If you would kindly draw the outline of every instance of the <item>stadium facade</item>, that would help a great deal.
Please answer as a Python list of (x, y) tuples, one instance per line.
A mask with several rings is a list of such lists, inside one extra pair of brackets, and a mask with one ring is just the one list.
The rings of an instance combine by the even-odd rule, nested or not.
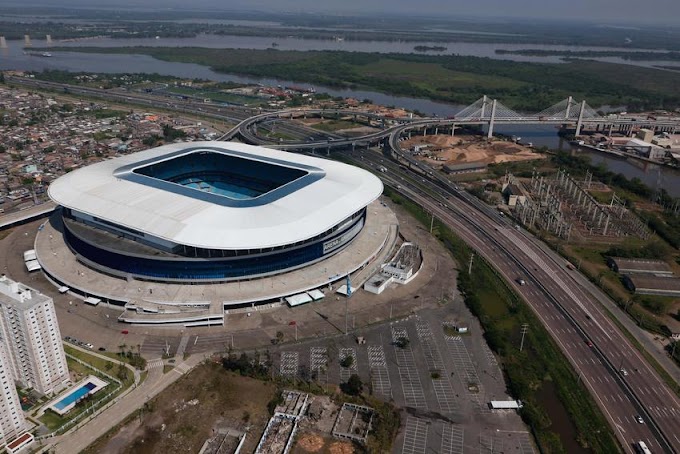
[(49, 189), (50, 197), (62, 207), (60, 214), (65, 242), (80, 262), (101, 273), (120, 278), (172, 283), (214, 283), (257, 278), (288, 272), (326, 259), (347, 247), (362, 230), (366, 221), (367, 207), (381, 195), (382, 187), (380, 180), (365, 170), (333, 161), (231, 142), (194, 142), (168, 145), (105, 161), (68, 173), (52, 183)]

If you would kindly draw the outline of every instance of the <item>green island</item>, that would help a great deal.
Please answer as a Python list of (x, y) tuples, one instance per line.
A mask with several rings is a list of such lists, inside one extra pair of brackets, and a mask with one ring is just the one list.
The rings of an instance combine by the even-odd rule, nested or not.
[(680, 106), (680, 74), (668, 71), (610, 63), (579, 60), (556, 64), (516, 62), (464, 56), (433, 56), (410, 54), (387, 54), (331, 51), (297, 51), (195, 48), (129, 47), (109, 48), (93, 47), (53, 48), (73, 52), (143, 54), (165, 61), (201, 64), (220, 72), (260, 77), (285, 79), (333, 87), (357, 89), (371, 89), (391, 94), (423, 98), (460, 104), (470, 104), (485, 94), (500, 101), (511, 108), (522, 111), (539, 111), (569, 96), (587, 100), (590, 105), (626, 105), (628, 110), (663, 109), (670, 110)]
[(447, 47), (443, 46), (433, 46), (421, 45), (417, 45), (413, 47), (416, 52), (422, 52), (435, 51), (442, 52), (447, 50)]
[(631, 51), (624, 50), (606, 51), (595, 51), (591, 50), (585, 51), (560, 50), (544, 49), (520, 49), (516, 50), (498, 49), (494, 52), (499, 55), (512, 55), (535, 56), (545, 57), (554, 56), (561, 56), (567, 58), (591, 58), (614, 57), (619, 57), (626, 60), (637, 61), (680, 61), (680, 52), (673, 52)]

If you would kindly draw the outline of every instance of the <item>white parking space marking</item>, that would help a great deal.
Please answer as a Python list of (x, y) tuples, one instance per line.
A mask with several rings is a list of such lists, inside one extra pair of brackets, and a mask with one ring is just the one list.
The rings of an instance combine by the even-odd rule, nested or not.
[(402, 454), (426, 454), (428, 425), (425, 421), (409, 416), (407, 419), (406, 424)]
[(428, 409), (417, 366), (411, 349), (409, 345), (402, 347), (396, 345), (399, 340), (404, 339), (409, 339), (405, 328), (397, 327), (392, 327), (392, 339), (393, 339), (399, 375), (402, 385), (406, 406), (409, 406), (422, 409)]
[(281, 355), (280, 373), (282, 377), (289, 378), (296, 378), (298, 374), (299, 360), (299, 353), (297, 352), (283, 351)]
[(390, 380), (384, 351), (382, 346), (378, 345), (372, 345), (367, 347), (369, 367), (371, 376), (372, 388), (374, 394), (381, 395), (385, 397), (392, 397), (392, 388)]

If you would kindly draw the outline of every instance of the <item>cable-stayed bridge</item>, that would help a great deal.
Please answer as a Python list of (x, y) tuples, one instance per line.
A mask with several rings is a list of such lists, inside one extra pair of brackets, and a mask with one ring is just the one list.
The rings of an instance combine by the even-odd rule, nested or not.
[[(392, 137), (397, 133), (417, 130), (424, 131), (433, 130), (435, 134), (446, 130), (453, 135), (458, 127), (468, 125), (487, 125), (487, 136), (492, 137), (495, 125), (557, 125), (575, 128), (575, 136), (579, 136), (584, 125), (595, 126), (605, 132), (608, 128), (610, 133), (615, 127), (619, 132), (630, 133), (634, 128), (645, 127), (660, 132), (665, 131), (673, 133), (680, 130), (680, 116), (660, 119), (637, 115), (600, 116), (585, 100), (578, 102), (571, 96), (535, 114), (517, 112), (507, 107), (497, 100), (484, 96), (455, 114), (446, 118), (387, 118), (376, 113), (345, 109), (334, 110), (328, 109), (291, 109), (259, 114), (242, 121), (221, 137), (220, 140), (228, 140), (237, 136), (248, 143), (273, 147), (286, 150), (302, 150), (331, 149), (345, 147), (368, 146)], [(385, 125), (389, 122), (397, 124), (364, 136), (347, 139), (339, 138), (300, 143), (284, 141), (274, 144), (269, 140), (259, 137), (256, 132), (258, 123), (278, 119), (295, 119), (310, 116), (319, 116), (327, 118), (346, 116), (352, 116), (356, 119), (364, 118), (368, 121), (381, 121)]]

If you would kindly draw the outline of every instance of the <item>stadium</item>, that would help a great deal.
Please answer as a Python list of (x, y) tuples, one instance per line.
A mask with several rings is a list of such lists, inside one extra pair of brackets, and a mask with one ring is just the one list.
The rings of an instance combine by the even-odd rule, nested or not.
[(119, 305), (127, 309), (118, 320), (131, 323), (200, 325), (224, 323), (224, 310), (262, 305), (308, 302), (340, 288), (352, 274), (352, 288), (367, 279), (386, 259), (398, 240), (398, 220), (388, 206), (378, 200), (384, 187), (379, 179), (365, 170), (331, 160), (231, 142), (192, 142), (172, 144), (107, 160), (68, 173), (50, 184), (49, 196), (60, 206), (39, 231), (34, 244), (43, 273), (62, 290), (82, 296), (86, 302)]
[(50, 197), (61, 206), (66, 241), (84, 263), (103, 272), (121, 277), (174, 282), (217, 282), (271, 275), (311, 264), (337, 252), (351, 242), (364, 226), (367, 206), (381, 195), (383, 185), (376, 177), (360, 169), (332, 161), (235, 143), (206, 142), (169, 145), (95, 164), (68, 174), (54, 182), (49, 189)]

